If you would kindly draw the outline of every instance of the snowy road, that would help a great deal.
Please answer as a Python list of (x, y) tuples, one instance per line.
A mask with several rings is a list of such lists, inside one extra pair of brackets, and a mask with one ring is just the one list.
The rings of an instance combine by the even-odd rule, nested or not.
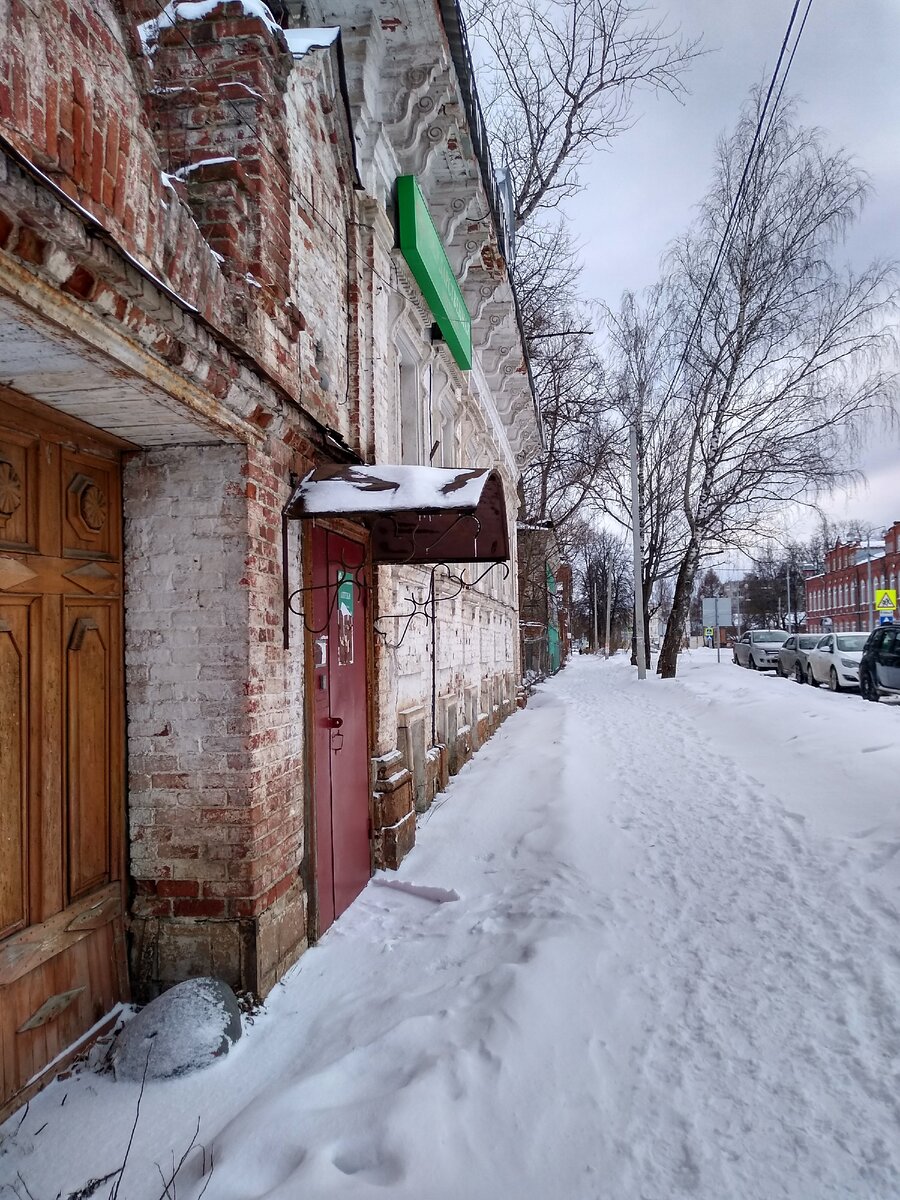
[[(162, 1188), (156, 1166), (180, 1155), (200, 1117), (202, 1143), (214, 1150), (215, 1172), (204, 1178), (195, 1152), (178, 1178), (177, 1200), (234, 1200), (381, 1196), (426, 1200), (594, 1200), (893, 1198), (900, 1196), (900, 711), (744, 672), (702, 651), (683, 663), (677, 681), (636, 683), (625, 661), (576, 660), (503, 727), (421, 824), (418, 846), (397, 875), (378, 878), (317, 947), (306, 955), (226, 1061), (190, 1078), (148, 1086), (119, 1200), (159, 1200)], [(0, 1195), (16, 1195), (18, 1171), (35, 1200), (63, 1196), (120, 1165), (134, 1116), (135, 1087), (88, 1074), (53, 1086), (0, 1133)]]

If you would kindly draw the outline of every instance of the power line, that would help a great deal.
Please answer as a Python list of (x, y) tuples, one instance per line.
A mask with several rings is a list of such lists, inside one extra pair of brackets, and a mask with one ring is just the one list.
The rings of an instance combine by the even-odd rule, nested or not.
[[(691, 346), (730, 244), (731, 235), (754, 163), (754, 159), (759, 157), (768, 138), (791, 66), (812, 5), (812, 0), (808, 0), (806, 10), (796, 36), (767, 125), (766, 117), (801, 1), (795, 0), (777, 60), (757, 122), (753, 137), (712, 269), (677, 366), (663, 401), (663, 406), (672, 398), (678, 379), (690, 352)], [(766, 125), (765, 134), (761, 137), (764, 123)]]

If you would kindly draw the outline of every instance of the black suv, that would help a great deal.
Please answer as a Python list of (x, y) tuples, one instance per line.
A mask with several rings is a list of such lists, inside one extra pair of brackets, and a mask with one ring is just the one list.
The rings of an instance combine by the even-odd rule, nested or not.
[(861, 695), (865, 700), (878, 701), (883, 696), (893, 695), (900, 696), (900, 626), (886, 625), (878, 628), (871, 633), (864, 648), (859, 670)]

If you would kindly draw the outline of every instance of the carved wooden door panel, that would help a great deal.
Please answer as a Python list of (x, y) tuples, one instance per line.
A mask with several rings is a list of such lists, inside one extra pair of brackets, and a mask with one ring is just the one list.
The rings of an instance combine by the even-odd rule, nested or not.
[(123, 936), (123, 761), (121, 497), (119, 451), (99, 434), (0, 389), (0, 1117), (28, 1082), (123, 999), (127, 989)]

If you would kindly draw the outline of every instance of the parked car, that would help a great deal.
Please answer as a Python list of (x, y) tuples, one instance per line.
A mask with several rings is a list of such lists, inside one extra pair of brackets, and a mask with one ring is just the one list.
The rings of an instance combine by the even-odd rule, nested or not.
[(875, 630), (870, 634), (862, 653), (859, 676), (861, 692), (864, 699), (878, 701), (882, 695), (900, 695), (900, 626), (886, 625)]
[(806, 682), (807, 662), (807, 652), (814, 648), (821, 638), (820, 634), (802, 634), (789, 636), (779, 650), (779, 657), (775, 672), (783, 678), (793, 678), (798, 683), (802, 684)]
[(757, 670), (775, 670), (778, 664), (780, 648), (789, 636), (785, 630), (751, 630), (734, 643), (733, 648), (734, 663)]
[(807, 681), (814, 686), (825, 683), (834, 691), (859, 687), (859, 669), (864, 647), (869, 635), (863, 632), (825, 634), (807, 654)]

